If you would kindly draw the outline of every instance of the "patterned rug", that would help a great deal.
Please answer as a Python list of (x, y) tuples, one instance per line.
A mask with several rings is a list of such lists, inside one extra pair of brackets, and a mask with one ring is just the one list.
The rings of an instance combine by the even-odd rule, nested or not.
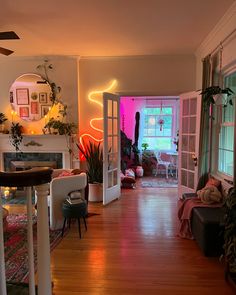
[(141, 181), (141, 187), (146, 188), (173, 188), (178, 186), (178, 180), (174, 178), (169, 178), (167, 179), (154, 179), (146, 181), (144, 180)]
[[(27, 243), (27, 218), (26, 214), (19, 214), (15, 215), (10, 215), (7, 217), (8, 225), (6, 230), (4, 233), (5, 262), (6, 270), (6, 275), (7, 281), (16, 282), (28, 282), (28, 266)], [(62, 239), (60, 229), (55, 231), (50, 231), (50, 245), (51, 251), (55, 248)], [(36, 243), (37, 236), (36, 225), (36, 218), (34, 215), (33, 220), (34, 225), (33, 227), (34, 245), (35, 267), (35, 271), (37, 266)]]

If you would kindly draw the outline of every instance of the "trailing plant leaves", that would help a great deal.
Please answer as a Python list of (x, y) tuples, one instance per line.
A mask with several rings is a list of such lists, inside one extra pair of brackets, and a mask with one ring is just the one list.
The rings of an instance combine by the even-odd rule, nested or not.
[(13, 123), (13, 121), (11, 126), (10, 133), (10, 140), (11, 144), (15, 147), (16, 151), (18, 151), (20, 150), (19, 147), (23, 139), (22, 132), (23, 126), (18, 123)]
[(230, 272), (236, 272), (236, 188), (231, 188), (225, 202), (224, 206), (225, 210), (225, 215), (224, 222), (225, 220), (224, 240), (224, 246), (225, 258), (229, 265), (229, 268)]

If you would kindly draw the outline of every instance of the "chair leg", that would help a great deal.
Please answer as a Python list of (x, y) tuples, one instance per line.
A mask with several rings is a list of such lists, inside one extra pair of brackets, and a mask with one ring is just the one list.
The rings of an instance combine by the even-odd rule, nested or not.
[(63, 237), (64, 233), (65, 226), (66, 222), (66, 218), (64, 218), (64, 221), (62, 231), (61, 237)]
[(168, 180), (168, 166), (166, 164), (166, 177)]
[(70, 217), (68, 222), (69, 230), (71, 226), (71, 219)]
[(85, 228), (87, 232), (87, 226), (85, 217), (83, 217)]
[(81, 238), (81, 229), (80, 222), (80, 218), (78, 218), (78, 225), (80, 240)]

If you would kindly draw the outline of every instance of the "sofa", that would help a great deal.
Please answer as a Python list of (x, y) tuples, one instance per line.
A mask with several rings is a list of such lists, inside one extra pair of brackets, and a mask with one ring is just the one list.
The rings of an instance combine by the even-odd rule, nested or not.
[[(50, 183), (50, 187), (48, 199), (49, 206), (50, 224), (50, 229), (53, 230), (61, 229), (63, 226), (63, 221), (64, 219), (62, 213), (62, 205), (63, 201), (67, 198), (68, 194), (73, 191), (80, 191), (83, 198), (87, 200), (87, 191), (86, 193), (87, 185), (87, 174), (83, 172), (79, 174), (72, 175), (73, 170), (66, 169), (67, 175), (65, 174), (65, 169), (55, 169), (52, 175), (52, 179)], [(64, 177), (63, 175), (64, 172)]]
[[(190, 224), (191, 228), (191, 233), (193, 237), (196, 241), (203, 254), (208, 257), (215, 257), (219, 256), (223, 253), (224, 235), (224, 217), (225, 213), (224, 211), (223, 202), (219, 203), (219, 204), (215, 203), (211, 205), (207, 206), (202, 205), (197, 205), (196, 207), (192, 208)], [(198, 192), (202, 190), (211, 178), (208, 174), (204, 174), (199, 180), (197, 191), (196, 193), (188, 193), (183, 194), (182, 199), (185, 200), (200, 197)], [(225, 195), (219, 181), (220, 185), (218, 188), (224, 199)]]

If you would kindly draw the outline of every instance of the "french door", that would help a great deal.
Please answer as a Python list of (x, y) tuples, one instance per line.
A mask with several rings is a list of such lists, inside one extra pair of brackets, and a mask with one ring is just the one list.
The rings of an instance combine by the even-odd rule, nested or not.
[(119, 108), (119, 96), (109, 93), (103, 92), (103, 123), (104, 131), (103, 154), (103, 160), (104, 158), (103, 167), (103, 204), (106, 205), (112, 201), (120, 197), (121, 190), (120, 187), (120, 131)]
[(198, 180), (198, 170), (199, 148), (200, 119), (201, 103), (201, 96), (196, 92), (183, 93), (185, 94), (180, 95), (180, 115), (179, 138), (179, 169), (178, 167), (179, 180), (178, 187), (179, 197), (181, 197), (183, 193), (195, 192), (197, 186)]

